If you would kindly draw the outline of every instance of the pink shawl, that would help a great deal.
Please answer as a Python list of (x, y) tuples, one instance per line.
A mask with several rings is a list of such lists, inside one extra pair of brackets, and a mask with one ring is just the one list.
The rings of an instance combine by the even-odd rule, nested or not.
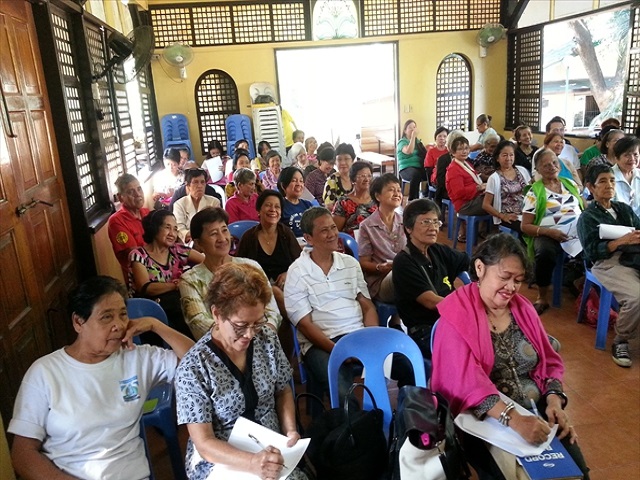
[[(458, 289), (446, 297), (438, 306), (440, 316), (435, 337), (433, 353), (433, 369), (431, 377), (431, 388), (448, 399), (453, 414), (478, 406), (488, 395), (497, 394), (498, 390), (489, 377), (494, 364), (494, 353), (486, 311), (475, 282)], [(510, 301), (510, 309), (517, 324), (538, 353), (539, 362), (529, 374), (541, 391), (545, 392), (545, 381), (550, 378), (562, 379), (564, 369), (561, 358), (551, 347), (547, 335), (533, 306), (526, 298), (518, 294)]]

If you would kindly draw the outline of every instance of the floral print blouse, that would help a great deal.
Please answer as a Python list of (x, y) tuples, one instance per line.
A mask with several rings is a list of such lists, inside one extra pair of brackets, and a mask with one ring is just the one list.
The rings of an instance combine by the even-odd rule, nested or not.
[(354, 229), (358, 229), (361, 222), (377, 210), (378, 206), (373, 199), (369, 202), (365, 204), (359, 204), (347, 196), (344, 196), (336, 202), (333, 208), (333, 215), (346, 218), (346, 222), (343, 231), (353, 236)]

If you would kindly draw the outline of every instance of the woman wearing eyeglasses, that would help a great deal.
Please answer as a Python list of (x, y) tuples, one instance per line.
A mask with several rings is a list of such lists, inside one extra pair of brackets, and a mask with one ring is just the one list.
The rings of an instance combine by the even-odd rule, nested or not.
[(403, 211), (403, 223), (407, 241), (406, 247), (397, 254), (393, 262), (392, 276), (395, 292), (395, 302), (401, 319), (408, 329), (409, 336), (418, 344), (425, 358), (431, 358), (430, 339), (433, 325), (439, 317), (437, 305), (454, 290), (454, 282), (458, 275), (468, 270), (469, 258), (467, 254), (437, 243), (438, 232), (443, 223), (439, 220), (440, 210), (433, 200), (420, 199), (409, 203)]
[(374, 199), (371, 196), (369, 189), (373, 176), (372, 166), (367, 162), (357, 161), (351, 167), (349, 173), (350, 179), (353, 186), (353, 191), (338, 200), (334, 206), (332, 214), (335, 223), (339, 230), (354, 236), (354, 231), (359, 228), (361, 222), (377, 210), (378, 206)]
[(264, 327), (267, 323), (264, 309), (272, 300), (272, 293), (264, 273), (252, 265), (229, 263), (217, 269), (207, 290), (206, 303), (214, 322), (211, 328), (184, 357), (178, 368), (175, 381), (178, 423), (187, 425), (189, 436), (185, 463), (188, 478), (192, 480), (209, 478), (216, 463), (244, 472), (251, 473), (262, 479), (277, 479), (283, 473), (288, 474), (288, 479), (301, 480), (308, 478), (300, 470), (287, 470), (281, 452), (273, 446), (256, 445), (255, 453), (239, 450), (226, 442), (237, 419), (242, 416), (288, 437), (287, 446), (292, 446), (301, 438), (296, 429), (294, 402), (290, 385), (291, 368), (274, 331)]
[[(196, 214), (192, 219), (190, 231), (194, 241), (194, 247), (205, 254), (204, 262), (184, 273), (179, 284), (184, 319), (196, 340), (204, 336), (211, 328), (215, 320), (205, 302), (207, 289), (213, 277), (219, 268), (229, 263), (240, 264), (248, 264), (258, 268), (267, 279), (257, 262), (247, 258), (233, 257), (229, 254), (231, 246), (231, 235), (228, 229), (228, 215), (222, 208), (207, 208)], [(275, 331), (280, 326), (281, 318), (275, 301), (272, 297), (266, 306), (266, 317)]]

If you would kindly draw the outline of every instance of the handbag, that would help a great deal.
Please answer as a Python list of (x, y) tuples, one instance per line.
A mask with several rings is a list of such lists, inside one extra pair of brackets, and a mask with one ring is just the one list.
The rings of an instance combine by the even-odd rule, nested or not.
[(441, 396), (423, 387), (405, 386), (400, 389), (398, 397), (398, 404), (393, 424), (395, 432), (392, 436), (390, 455), (392, 463), (391, 480), (455, 480), (469, 477), (470, 475), (461, 446), (456, 435), (453, 420), (446, 400)]
[[(311, 440), (306, 453), (309, 461), (315, 469), (317, 480), (373, 480), (379, 478), (386, 471), (387, 461), (387, 444), (383, 428), (383, 412), (379, 409), (369, 388), (361, 383), (353, 383), (345, 397), (343, 408), (325, 409), (311, 424), (307, 429), (301, 429)], [(360, 410), (354, 411), (353, 404), (356, 400), (354, 392), (357, 388), (363, 388), (372, 400), (373, 409), (368, 411)], [(298, 404), (300, 398), (305, 397), (323, 403), (316, 395), (304, 393), (296, 396), (296, 413), (299, 425), (300, 414)]]
[(427, 149), (424, 144), (423, 145), (422, 141), (417, 140), (415, 146), (417, 151), (417, 155), (420, 160), (424, 163), (427, 153)]

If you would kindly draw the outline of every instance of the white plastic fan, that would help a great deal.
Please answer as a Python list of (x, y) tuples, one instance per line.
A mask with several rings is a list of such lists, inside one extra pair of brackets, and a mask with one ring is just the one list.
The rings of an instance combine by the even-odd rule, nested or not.
[(480, 57), (484, 58), (487, 54), (487, 47), (488, 47), (496, 43), (505, 37), (507, 29), (500, 24), (494, 23), (487, 23), (477, 32), (476, 41), (480, 47)]
[(187, 75), (186, 66), (192, 62), (194, 58), (194, 55), (192, 47), (188, 45), (180, 43), (174, 43), (163, 50), (162, 56), (169, 64), (179, 69), (181, 79), (186, 79)]

